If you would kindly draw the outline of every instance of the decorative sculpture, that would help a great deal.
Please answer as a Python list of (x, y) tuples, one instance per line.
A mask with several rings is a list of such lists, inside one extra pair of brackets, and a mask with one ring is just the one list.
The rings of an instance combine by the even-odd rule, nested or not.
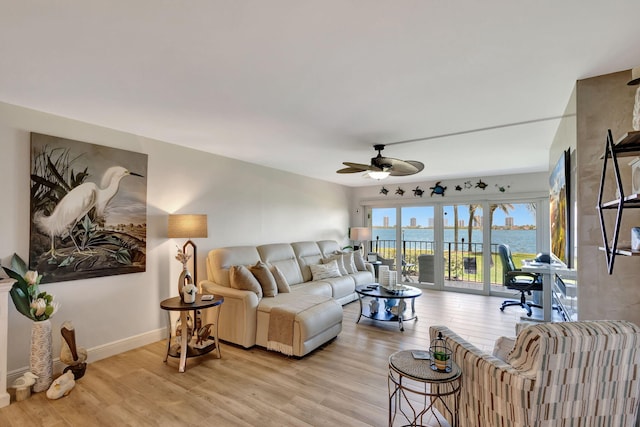
[(69, 394), (71, 390), (75, 387), (74, 372), (68, 371), (60, 376), (55, 380), (53, 382), (49, 388), (46, 393), (47, 398), (55, 400), (60, 398)]
[(431, 191), (432, 189), (430, 196), (433, 196), (434, 194), (443, 196), (444, 197), (447, 187), (441, 185), (441, 181), (438, 181), (435, 185), (434, 187), (430, 187)]
[(75, 380), (82, 378), (86, 369), (87, 352), (85, 348), (76, 346), (75, 335), (75, 330), (73, 325), (69, 320), (63, 323), (61, 330), (61, 334), (63, 338), (61, 350), (60, 360), (68, 366), (64, 369), (64, 373), (71, 371)]
[(15, 390), (15, 401), (21, 401), (27, 399), (31, 394), (31, 388), (35, 383), (38, 377), (38, 376), (29, 371), (27, 371), (20, 377), (15, 380), (12, 384), (12, 386)]

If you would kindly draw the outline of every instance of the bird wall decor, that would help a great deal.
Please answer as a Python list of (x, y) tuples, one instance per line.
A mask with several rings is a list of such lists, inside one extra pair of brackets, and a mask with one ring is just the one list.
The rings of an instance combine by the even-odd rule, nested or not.
[(60, 254), (55, 247), (55, 238), (64, 236), (68, 234), (73, 242), (77, 252), (81, 252), (82, 248), (77, 244), (72, 231), (76, 224), (95, 207), (96, 217), (103, 217), (109, 203), (118, 191), (121, 179), (129, 175), (142, 177), (142, 175), (132, 172), (121, 166), (115, 166), (107, 169), (104, 174), (99, 185), (93, 182), (85, 182), (70, 190), (56, 205), (52, 213), (47, 216), (41, 211), (34, 214), (34, 221), (38, 227), (50, 237), (50, 250), (44, 255), (50, 255), (54, 259)]

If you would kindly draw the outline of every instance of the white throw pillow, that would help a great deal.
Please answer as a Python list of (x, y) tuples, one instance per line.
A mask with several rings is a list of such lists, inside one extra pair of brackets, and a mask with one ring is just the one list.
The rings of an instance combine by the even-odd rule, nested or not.
[(360, 251), (356, 251), (354, 252), (353, 253), (354, 263), (358, 271), (367, 271), (364, 259), (363, 258), (362, 254)]
[(348, 274), (344, 264), (342, 255), (335, 254), (327, 258), (323, 258), (322, 261), (323, 264), (328, 264), (332, 261), (336, 260), (341, 275), (345, 275)]
[(341, 277), (341, 275), (338, 266), (337, 261), (333, 260), (327, 264), (323, 264), (311, 265), (309, 266), (311, 270), (312, 276), (314, 281), (319, 280), (336, 277)]
[(493, 352), (493, 356), (499, 359), (504, 362), (507, 362), (508, 355), (513, 348), (515, 343), (515, 338), (506, 337), (502, 336), (497, 339), (494, 346)]
[(358, 271), (354, 262), (354, 253), (352, 252), (345, 252), (347, 253), (343, 253), (343, 262), (345, 266), (347, 273), (352, 274), (357, 273), (357, 270)]

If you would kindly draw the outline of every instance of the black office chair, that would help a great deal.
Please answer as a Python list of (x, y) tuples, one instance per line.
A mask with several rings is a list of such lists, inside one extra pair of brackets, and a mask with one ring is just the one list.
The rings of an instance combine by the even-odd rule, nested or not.
[(532, 316), (532, 307), (542, 308), (542, 306), (526, 300), (526, 295), (531, 295), (532, 291), (543, 291), (543, 281), (541, 275), (533, 273), (524, 272), (515, 268), (510, 249), (508, 245), (500, 244), (498, 247), (498, 253), (503, 264), (504, 281), (503, 281), (505, 288), (516, 290), (521, 293), (521, 297), (519, 301), (515, 300), (505, 300), (500, 308), (502, 312), (507, 306), (520, 306), (527, 311), (527, 316)]

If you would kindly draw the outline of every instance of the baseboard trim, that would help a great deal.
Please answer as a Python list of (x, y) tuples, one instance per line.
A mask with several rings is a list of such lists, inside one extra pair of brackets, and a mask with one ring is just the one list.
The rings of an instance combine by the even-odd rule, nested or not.
[[(87, 349), (88, 356), (86, 361), (89, 365), (88, 369), (90, 369), (90, 364), (97, 361), (164, 339), (166, 339), (166, 328), (162, 328), (102, 345)], [(25, 367), (14, 370), (7, 373), (7, 386), (10, 387), (13, 382), (30, 369), (27, 365)], [(60, 361), (59, 357), (54, 359), (54, 363), (53, 370), (55, 375), (63, 371), (66, 365)]]

